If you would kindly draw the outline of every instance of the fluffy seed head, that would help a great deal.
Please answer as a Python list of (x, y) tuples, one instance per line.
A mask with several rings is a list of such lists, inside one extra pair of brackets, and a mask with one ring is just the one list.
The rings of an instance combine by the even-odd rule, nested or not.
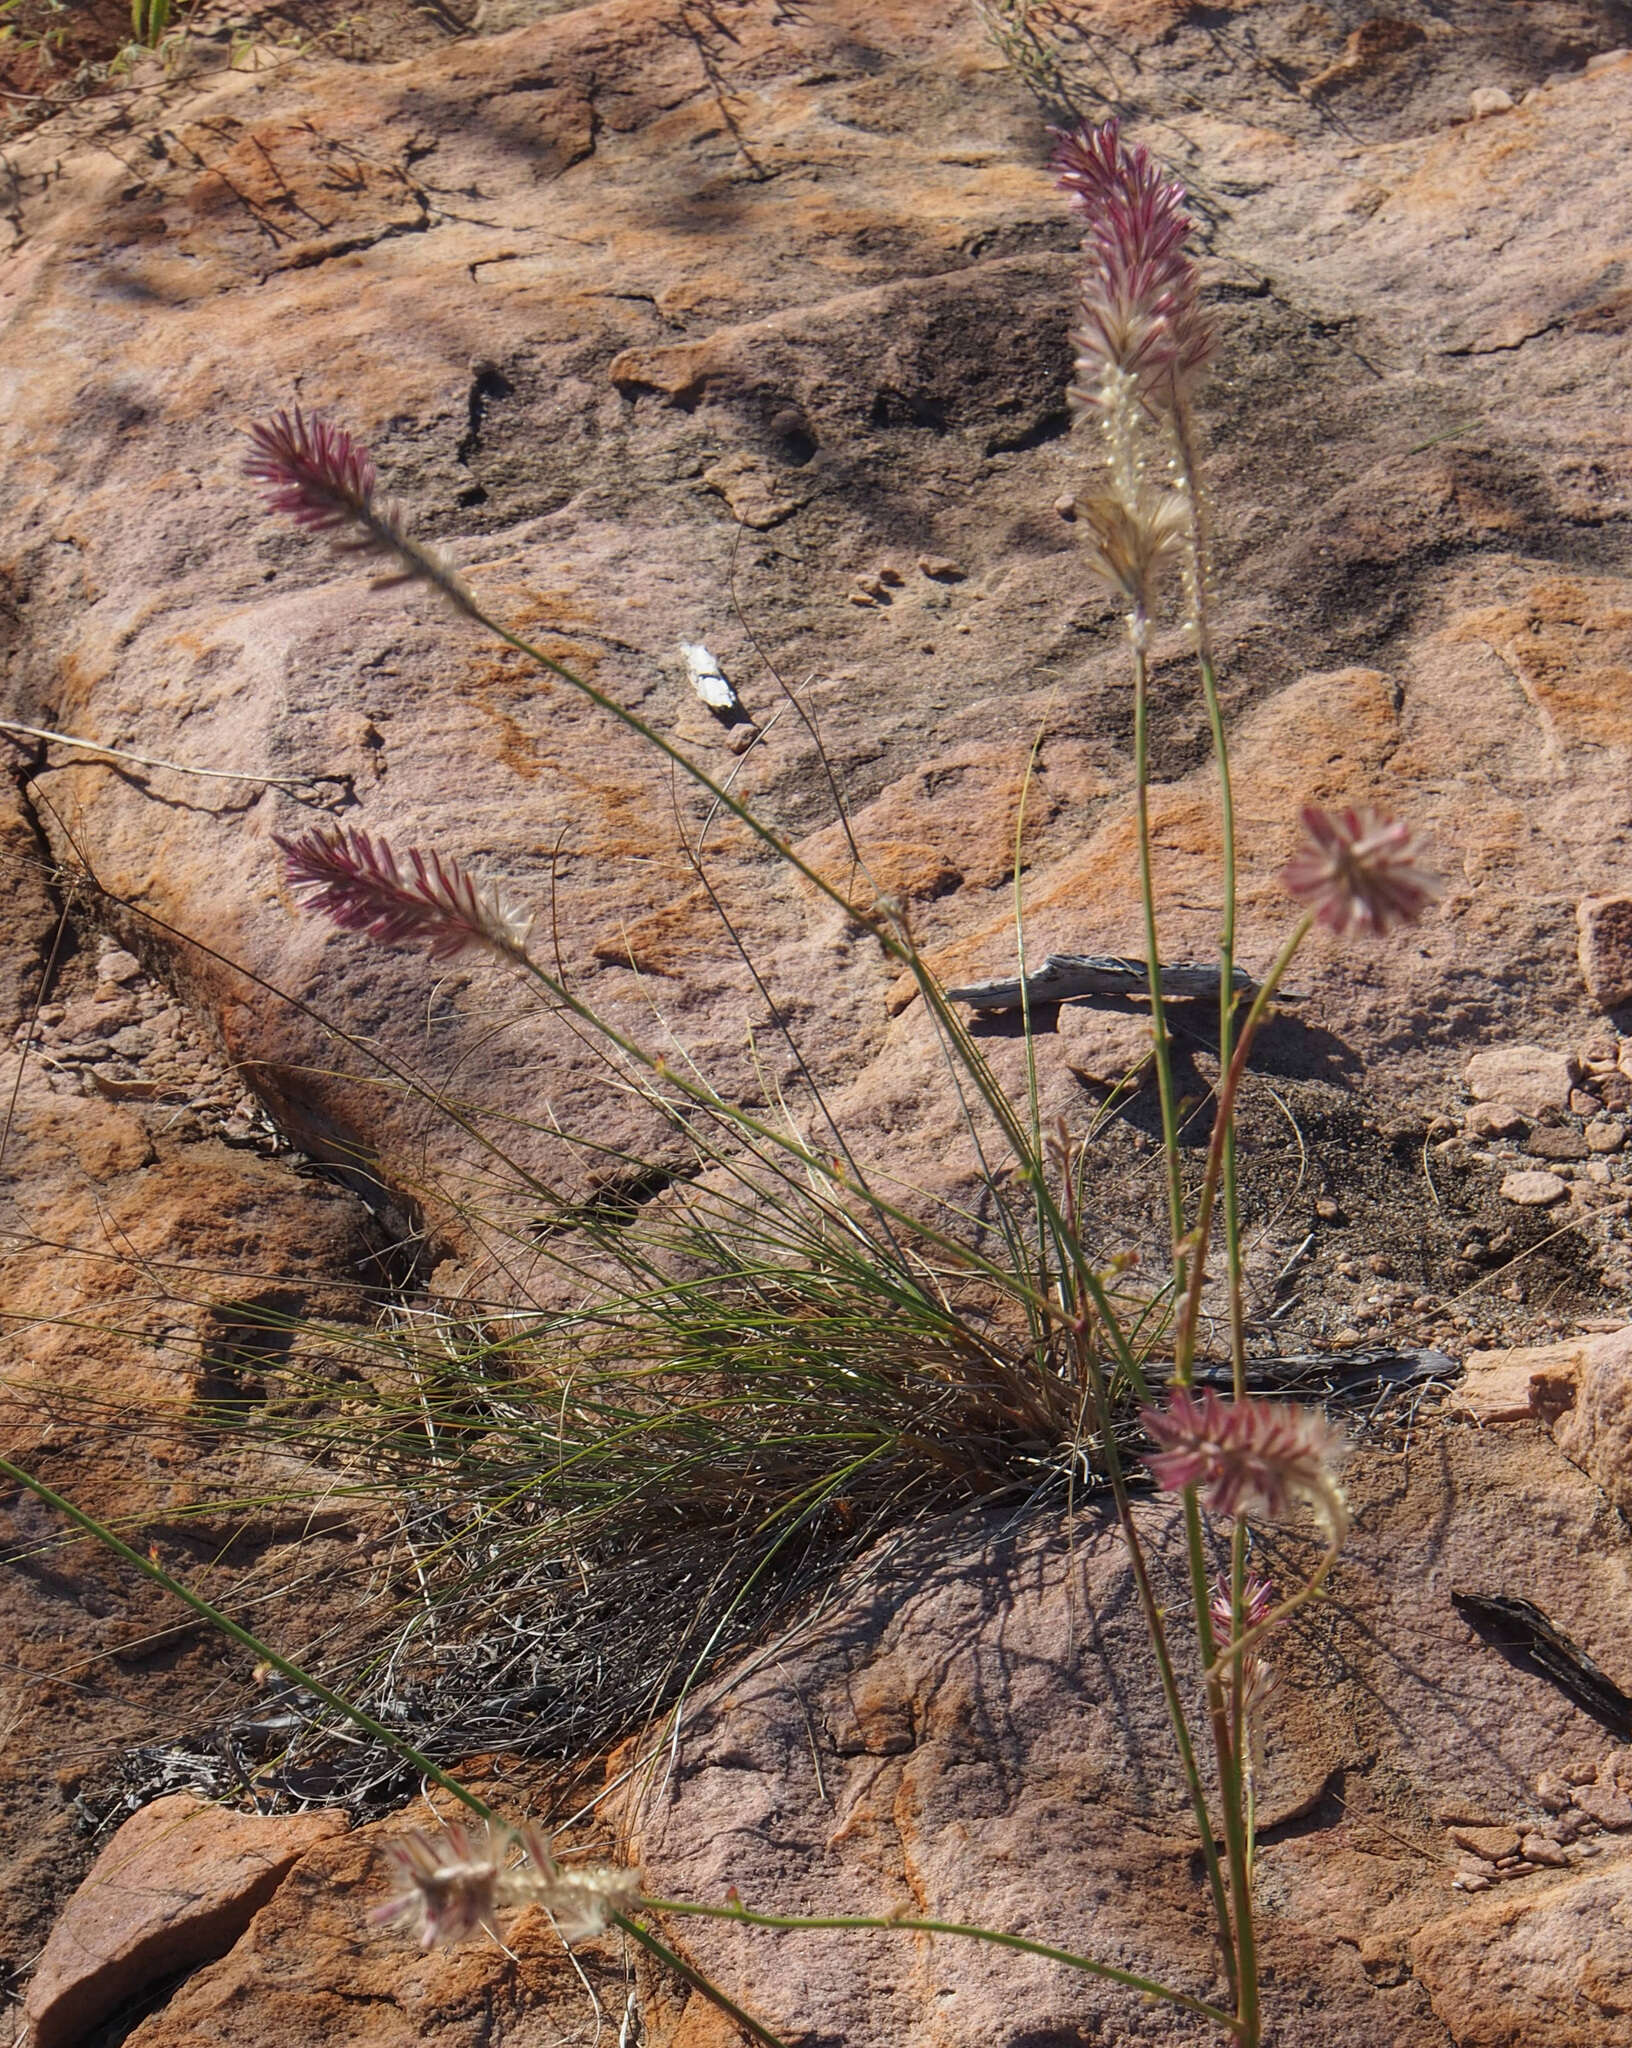
[(1086, 224), (1082, 247), (1087, 258), (1078, 321), (1071, 335), (1077, 352), (1076, 375), (1067, 397), (1078, 413), (1101, 409), (1108, 374), (1134, 378), (1140, 400), (1153, 411), (1168, 410), (1192, 388), (1213, 349), (1213, 337), (1199, 310), (1197, 272), (1183, 245), (1194, 224), (1185, 209), (1185, 189), (1162, 172), (1142, 146), (1123, 144), (1115, 119), (1060, 135), (1054, 161), (1056, 180)]
[(1352, 929), (1379, 936), (1416, 921), (1442, 890), (1441, 881), (1420, 863), (1415, 837), (1408, 826), (1366, 806), (1329, 813), (1316, 804), (1305, 804), (1300, 815), (1304, 835), (1297, 851), (1279, 875), (1283, 888), (1313, 911), (1318, 920), (1340, 935)]
[[(454, 1823), (436, 1835), (418, 1829), (387, 1845), (400, 1883), (397, 1893), (368, 1916), (374, 1925), (408, 1925), (416, 1931), (423, 1948), (455, 1943), (484, 1930), (498, 1937), (501, 1911), (530, 1903), (546, 1908), (565, 1942), (587, 1940), (605, 1931), (615, 1916), (639, 1902), (640, 1891), (635, 1871), (557, 1863), (547, 1837), (532, 1827), (514, 1836), (487, 1827), (477, 1833)], [(523, 1860), (507, 1861), (518, 1846)]]
[(1337, 1538), (1347, 1529), (1347, 1511), (1334, 1469), (1343, 1447), (1343, 1436), (1318, 1410), (1288, 1403), (1251, 1398), (1226, 1403), (1209, 1387), (1198, 1397), (1186, 1389), (1175, 1389), (1165, 1409), (1145, 1408), (1140, 1412), (1145, 1428), (1159, 1449), (1144, 1460), (1160, 1488), (1174, 1492), (1195, 1485), (1209, 1508), (1229, 1517), (1256, 1515), (1272, 1520), (1283, 1519), (1297, 1500), (1309, 1504)]
[(1166, 572), (1183, 558), (1190, 531), (1186, 504), (1176, 491), (1159, 491), (1148, 486), (1141, 489), (1132, 505), (1115, 494), (1098, 495), (1078, 505), (1078, 518), (1087, 531), (1089, 565), (1113, 591), (1126, 597), (1139, 612), (1152, 612), (1156, 593)]
[(322, 913), (343, 929), (362, 933), (385, 945), (425, 945), (433, 959), (446, 962), (471, 951), (489, 951), (512, 958), (524, 951), (531, 919), (504, 902), (492, 885), (479, 884), (454, 861), (410, 847), (404, 867), (387, 841), (355, 829), (326, 832), (314, 830), (294, 839), (274, 838), (285, 857), (288, 886), (301, 894), (305, 909)]
[(497, 1937), (503, 1873), (502, 1853), (487, 1830), (476, 1836), (461, 1825), (451, 1825), (438, 1836), (417, 1829), (386, 1846), (399, 1880), (399, 1889), (391, 1899), (371, 1912), (370, 1919), (375, 1925), (412, 1925), (423, 1948), (458, 1942), (483, 1929)]
[[(1253, 1648), (1241, 1653), (1243, 1705), (1249, 1714), (1265, 1700), (1277, 1685), (1277, 1675)], [(1243, 1635), (1263, 1621), (1274, 1603), (1272, 1582), (1250, 1573), (1245, 1580), (1241, 1631)], [(1227, 1579), (1221, 1577), (1214, 1580), (1210, 1604), (1210, 1615), (1215, 1641), (1221, 1651), (1226, 1650), (1234, 1633), (1231, 1588)]]
[(589, 1939), (605, 1931), (615, 1914), (626, 1911), (640, 1900), (639, 1881), (634, 1871), (601, 1866), (559, 1864), (548, 1840), (537, 1828), (527, 1828), (519, 1837), (526, 1861), (510, 1876), (512, 1897), (532, 1900), (544, 1906), (554, 1919), (563, 1939), (569, 1942)]

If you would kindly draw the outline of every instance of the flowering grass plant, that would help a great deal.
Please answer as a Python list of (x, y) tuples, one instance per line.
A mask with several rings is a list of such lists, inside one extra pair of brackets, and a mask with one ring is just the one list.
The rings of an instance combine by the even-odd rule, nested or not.
[[(784, 1917), (740, 1903), (649, 1899), (632, 1871), (565, 1864), (540, 1833), (510, 1830), (442, 1767), (282, 1659), (277, 1666), (398, 1750), (473, 1810), (483, 1824), (404, 1836), (393, 1849), (399, 1892), (375, 1917), (431, 1943), (499, 1932), (513, 1906), (543, 1904), (569, 1941), (621, 1928), (767, 2042), (767, 2029), (677, 1956), (653, 1925), (689, 1913), (782, 1929), (875, 1928), (953, 1934), (1039, 1955), (1164, 2001), (1252, 2048), (1264, 2037), (1252, 1883), (1254, 1722), (1274, 1680), (1263, 1642), (1327, 1578), (1348, 1531), (1337, 1431), (1321, 1412), (1248, 1395), (1234, 1118), (1247, 1060), (1292, 960), (1316, 920), (1338, 935), (1380, 936), (1420, 916), (1436, 892), (1407, 828), (1367, 807), (1303, 810), (1301, 847), (1283, 871), (1292, 928), (1249, 1003), (1236, 978), (1236, 825), (1208, 605), (1211, 571), (1193, 408), (1216, 342), (1201, 302), (1183, 190), (1112, 121), (1060, 137), (1055, 173), (1082, 229), (1084, 263), (1069, 402), (1095, 452), (1095, 488), (1079, 501), (1084, 564), (1124, 609), (1134, 688), (1134, 791), (1169, 1244), (1161, 1273), (1133, 1280), (1091, 1242), (1074, 1134), (1043, 1135), (1035, 1102), (1012, 1103), (888, 898), (851, 896), (662, 733), (513, 631), (379, 498), (372, 459), (344, 427), (294, 411), (255, 426), (247, 469), (274, 514), (441, 593), (468, 620), (547, 668), (671, 763), (912, 976), (958, 1084), (997, 1220), (981, 1237), (960, 1214), (916, 1203), (856, 1157), (812, 1083), (812, 1123), (749, 1111), (596, 1012), (532, 945), (530, 918), (445, 848), (400, 850), (360, 827), (279, 838), (291, 895), (361, 944), (419, 947), (436, 963), (482, 953), (518, 975), (691, 1151), (691, 1170), (638, 1226), (614, 1205), (562, 1204), (547, 1252), (582, 1288), (573, 1314), (522, 1324), (514, 1342), (451, 1349), (444, 1374), (417, 1373), (413, 1389), (448, 1488), (478, 1498), (485, 1539), (575, 1558), (664, 1528), (683, 1546), (710, 1525), (734, 1531), (722, 1593), (667, 1678), (682, 1683), (750, 1619), (772, 1565), (866, 1505), (861, 1536), (937, 1487), (967, 1496), (1090, 1466), (1118, 1517), (1192, 1811), (1218, 1943), (1220, 1988), (1209, 1997), (1001, 1930), (904, 1917)], [(1187, 633), (1217, 758), (1222, 857), (1216, 1106), (1199, 1186), (1186, 1189), (1149, 820), (1149, 656), (1163, 624)], [(1132, 1498), (1142, 1477), (1179, 1501), (1191, 1599), (1182, 1623), (1156, 1599)], [(1317, 1569), (1280, 1599), (1248, 1568), (1249, 1526), (1307, 1513), (1327, 1538)], [(355, 1466), (403, 1443), (362, 1396), (344, 1416), (300, 1427)], [(1216, 1276), (1227, 1304), (1233, 1394), (1194, 1388), (1204, 1293)], [(35, 1489), (247, 1643), (256, 1640), (44, 1487)], [(1171, 1638), (1189, 1629), (1203, 1679), (1188, 1698)]]

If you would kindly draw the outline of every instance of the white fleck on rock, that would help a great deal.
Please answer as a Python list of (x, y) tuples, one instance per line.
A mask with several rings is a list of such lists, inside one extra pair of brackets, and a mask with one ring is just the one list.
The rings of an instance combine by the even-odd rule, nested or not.
[(1472, 119), (1476, 121), (1513, 110), (1515, 103), (1511, 95), (1503, 88), (1492, 86), (1475, 87), (1469, 94), (1469, 108)]
[(1477, 1101), (1508, 1104), (1525, 1116), (1535, 1117), (1550, 1109), (1565, 1109), (1575, 1078), (1575, 1062), (1570, 1055), (1527, 1044), (1493, 1048), (1474, 1055), (1465, 1071), (1466, 1083)]
[(713, 654), (703, 644), (680, 642), (680, 650), (693, 690), (705, 705), (718, 712), (735, 712), (741, 709), (736, 691), (725, 676)]
[(1542, 1207), (1551, 1205), (1564, 1198), (1568, 1191), (1565, 1181), (1556, 1173), (1540, 1171), (1522, 1171), (1506, 1175), (1500, 1187), (1501, 1198), (1516, 1205)]

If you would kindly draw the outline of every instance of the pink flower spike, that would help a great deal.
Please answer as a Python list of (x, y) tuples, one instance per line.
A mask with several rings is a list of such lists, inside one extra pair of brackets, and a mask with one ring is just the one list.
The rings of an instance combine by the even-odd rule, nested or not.
[(348, 431), (319, 416), (307, 416), (297, 407), (292, 415), (282, 411), (250, 428), (251, 451), (245, 460), (244, 473), (263, 487), (269, 511), (283, 514), (308, 531), (325, 533), (342, 552), (390, 556), (396, 566), (377, 581), (376, 588), (409, 581), (429, 582), (465, 614), (482, 618), (475, 600), (459, 576), (434, 549), (412, 538), (401, 506), (375, 499), (376, 472), (370, 454)]
[(1076, 377), (1067, 394), (1078, 412), (1100, 411), (1117, 377), (1128, 379), (1144, 404), (1156, 410), (1169, 408), (1185, 395), (1212, 353), (1213, 336), (1198, 306), (1199, 280), (1184, 244), (1193, 226), (1182, 185), (1166, 177), (1142, 147), (1122, 143), (1116, 120), (1061, 135), (1054, 162), (1057, 181), (1087, 225), (1083, 241), (1086, 264), (1078, 324), (1071, 334), (1076, 350)]
[(360, 830), (313, 831), (296, 839), (274, 838), (285, 857), (287, 883), (302, 895), (304, 908), (324, 914), (343, 929), (363, 933), (384, 945), (425, 945), (433, 959), (446, 962), (470, 951), (487, 950), (513, 959), (523, 953), (531, 920), (504, 902), (491, 885), (479, 884), (455, 862), (409, 848), (404, 869), (389, 844)]
[(1279, 874), (1283, 888), (1312, 911), (1318, 920), (1340, 935), (1355, 930), (1380, 936), (1416, 921), (1443, 889), (1440, 880), (1418, 862), (1416, 838), (1408, 826), (1366, 806), (1329, 813), (1315, 804), (1305, 804), (1300, 813), (1304, 836), (1296, 853)]
[[(1273, 1601), (1273, 1583), (1251, 1572), (1245, 1579), (1243, 1591), (1243, 1631), (1260, 1623), (1268, 1613)], [(1228, 1579), (1221, 1575), (1214, 1580), (1210, 1602), (1210, 1614), (1215, 1634), (1221, 1645), (1230, 1640), (1232, 1620), (1232, 1594)]]
[(1225, 1516), (1284, 1519), (1295, 1501), (1307, 1502), (1337, 1536), (1347, 1525), (1347, 1509), (1332, 1469), (1342, 1452), (1343, 1436), (1317, 1409), (1254, 1398), (1226, 1403), (1209, 1387), (1199, 1398), (1182, 1387), (1173, 1392), (1165, 1409), (1143, 1408), (1140, 1419), (1159, 1449), (1144, 1460), (1159, 1487), (1173, 1492), (1197, 1486), (1207, 1507)]
[(325, 531), (366, 519), (371, 512), (376, 478), (372, 458), (349, 432), (320, 416), (307, 416), (297, 407), (292, 415), (282, 411), (250, 427), (251, 453), (245, 460), (243, 473), (264, 487), (268, 509), (287, 516), (311, 531)]

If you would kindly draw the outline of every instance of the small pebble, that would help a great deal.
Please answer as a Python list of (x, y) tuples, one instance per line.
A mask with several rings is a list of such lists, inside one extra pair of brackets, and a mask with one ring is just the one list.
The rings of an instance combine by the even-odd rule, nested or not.
[(1469, 108), (1472, 119), (1476, 121), (1513, 110), (1515, 103), (1512, 97), (1505, 89), (1494, 86), (1475, 87), (1469, 94)]
[(1315, 1214), (1318, 1220), (1328, 1223), (1340, 1223), (1343, 1219), (1343, 1214), (1339, 1204), (1331, 1197), (1320, 1197), (1315, 1204)]
[(1491, 1880), (1488, 1875), (1466, 1872), (1457, 1874), (1453, 1879), (1453, 1888), (1466, 1893), (1476, 1893), (1491, 1889)]
[(1477, 1140), (1524, 1135), (1528, 1128), (1527, 1118), (1511, 1104), (1500, 1102), (1476, 1103), (1468, 1111), (1465, 1120), (1466, 1133)]
[(1582, 1133), (1568, 1126), (1538, 1128), (1532, 1132), (1526, 1143), (1526, 1150), (1531, 1156), (1552, 1161), (1574, 1161), (1585, 1157), (1589, 1148)]
[(1626, 1132), (1623, 1126), (1610, 1120), (1602, 1119), (1588, 1124), (1584, 1134), (1590, 1152), (1601, 1154), (1612, 1154), (1619, 1151), (1625, 1142)]
[(1069, 522), (1075, 519), (1077, 510), (1075, 496), (1070, 493), (1065, 493), (1055, 500), (1054, 509), (1059, 517)]
[(1329, 1340), (1331, 1347), (1341, 1349), (1353, 1348), (1363, 1343), (1363, 1333), (1359, 1328), (1348, 1327), (1335, 1332)]
[(104, 982), (123, 983), (139, 978), (142, 970), (140, 961), (126, 950), (115, 948), (102, 954), (97, 963), (98, 978)]
[(1623, 1792), (1610, 1785), (1595, 1784), (1588, 1786), (1578, 1786), (1573, 1795), (1573, 1803), (1588, 1819), (1596, 1821), (1599, 1826), (1611, 1831), (1624, 1831), (1632, 1828), (1632, 1803)]
[(1588, 59), (1584, 68), (1586, 75), (1590, 76), (1617, 64), (1632, 54), (1632, 50), (1622, 48), (1606, 52), (1600, 53)]
[(1504, 1178), (1499, 1191), (1502, 1199), (1519, 1206), (1544, 1207), (1562, 1200), (1568, 1192), (1565, 1183), (1557, 1174), (1539, 1171), (1526, 1171), (1509, 1174)]
[(1585, 1089), (1576, 1089), (1571, 1092), (1569, 1100), (1569, 1107), (1572, 1114), (1583, 1117), (1595, 1116), (1603, 1109), (1603, 1103), (1598, 1096)]
[(1541, 1835), (1531, 1834), (1525, 1836), (1521, 1845), (1523, 1855), (1532, 1866), (1561, 1867), (1567, 1865), (1569, 1859), (1561, 1846)]
[(964, 580), (968, 572), (955, 561), (948, 558), (926, 554), (918, 556), (916, 565), (922, 575), (934, 581), (953, 582)]

